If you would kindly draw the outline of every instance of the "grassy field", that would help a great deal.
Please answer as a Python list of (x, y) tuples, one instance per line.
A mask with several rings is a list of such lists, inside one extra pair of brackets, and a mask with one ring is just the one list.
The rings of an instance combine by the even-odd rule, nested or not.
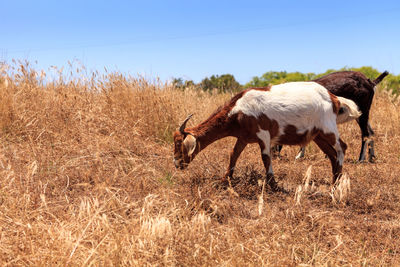
[[(102, 77), (79, 70), (71, 76), (82, 78), (67, 79), (61, 75), (52, 82), (44, 82), (46, 74), (42, 72), (37, 73), (26, 64), (12, 71), (1, 70), (0, 82), (0, 266), (7, 266), (122, 266), (164, 265), (249, 266), (334, 266), (338, 265), (367, 266), (396, 266), (400, 261), (400, 101), (383, 90), (378, 90), (373, 104), (371, 124), (375, 131), (376, 163), (356, 164), (360, 147), (360, 132), (355, 122), (339, 126), (342, 138), (349, 146), (345, 158), (344, 171), (350, 181), (350, 192), (342, 202), (334, 202), (331, 193), (331, 168), (329, 162), (314, 144), (307, 146), (306, 159), (294, 162), (298, 147), (284, 147), (282, 159), (273, 159), (273, 168), (280, 185), (288, 189), (289, 193), (276, 193), (266, 190), (260, 202), (257, 196), (257, 179), (264, 174), (259, 149), (255, 144), (247, 147), (239, 159), (232, 188), (224, 191), (218, 182), (227, 168), (229, 154), (235, 139), (227, 138), (214, 143), (199, 155), (185, 171), (176, 170), (172, 161), (172, 133), (189, 113), (195, 113), (189, 125), (197, 124), (230, 98), (230, 94), (211, 94), (189, 89), (182, 91), (165, 84), (111, 74)], [(315, 185), (305, 190), (305, 176)]]

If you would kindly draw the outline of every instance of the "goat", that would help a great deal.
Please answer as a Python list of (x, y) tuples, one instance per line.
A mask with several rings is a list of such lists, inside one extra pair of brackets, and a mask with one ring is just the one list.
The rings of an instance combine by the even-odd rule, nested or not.
[[(368, 155), (369, 153), (368, 161), (373, 162), (375, 157), (374, 146), (374, 141), (371, 137), (375, 134), (369, 123), (369, 113), (375, 91), (375, 86), (381, 82), (389, 73), (386, 71), (381, 74), (373, 81), (369, 79), (362, 73), (354, 71), (342, 71), (329, 74), (314, 80), (313, 81), (327, 88), (332, 94), (350, 99), (355, 102), (362, 114), (357, 120), (359, 126), (361, 131), (361, 149), (359, 157), (359, 162), (362, 162), (366, 160), (366, 151), (368, 146)], [(305, 148), (302, 146), (296, 158), (297, 159), (304, 157)], [(276, 150), (279, 154), (283, 146), (277, 146)]]
[(215, 141), (228, 136), (236, 137), (237, 141), (230, 155), (229, 167), (224, 176), (224, 181), (232, 177), (237, 160), (241, 153), (248, 143), (258, 143), (261, 150), (262, 160), (267, 173), (267, 182), (273, 190), (278, 189), (273, 174), (271, 163), (270, 149), (272, 144), (291, 145), (304, 145), (313, 140), (329, 158), (332, 166), (333, 182), (341, 175), (344, 156), (347, 146), (339, 137), (336, 123), (357, 118), (361, 115), (354, 101), (333, 95), (324, 87), (315, 82), (293, 82), (261, 88), (250, 88), (239, 93), (224, 105), (219, 108), (207, 119), (195, 127), (186, 128), (186, 124), (191, 117), (187, 117), (181, 125), (178, 131), (174, 132), (174, 163), (176, 168), (185, 169), (199, 152)]

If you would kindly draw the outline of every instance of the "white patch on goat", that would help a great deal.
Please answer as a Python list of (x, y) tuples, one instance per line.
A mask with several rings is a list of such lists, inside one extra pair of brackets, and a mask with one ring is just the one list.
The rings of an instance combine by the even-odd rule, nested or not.
[[(260, 129), (260, 131), (256, 133), (257, 137), (263, 142), (265, 147), (263, 151), (262, 150), (262, 154), (267, 155), (270, 157), (271, 138), (270, 133), (269, 131)], [(273, 174), (272, 163), (272, 161), (270, 161), (268, 172), (269, 174)]]
[(270, 147), (271, 145), (270, 140), (271, 140), (269, 131), (264, 130), (260, 129), (260, 131), (256, 133), (258, 138), (263, 141), (265, 147), (262, 153), (269, 156), (270, 154)]
[(279, 125), (279, 135), (282, 135), (286, 126), (291, 125), (296, 126), (298, 134), (302, 134), (307, 131), (311, 132), (314, 127), (321, 130), (325, 133), (334, 133), (337, 137), (336, 115), (333, 111), (332, 101), (326, 88), (314, 82), (291, 82), (272, 86), (269, 91), (264, 91), (252, 89), (247, 92), (238, 100), (228, 115), (230, 116), (240, 111), (249, 116), (258, 117), (263, 114), (272, 120), (276, 120)]
[(337, 160), (338, 162), (342, 167), (344, 159), (344, 154), (339, 142), (338, 138), (334, 147), (337, 153)]

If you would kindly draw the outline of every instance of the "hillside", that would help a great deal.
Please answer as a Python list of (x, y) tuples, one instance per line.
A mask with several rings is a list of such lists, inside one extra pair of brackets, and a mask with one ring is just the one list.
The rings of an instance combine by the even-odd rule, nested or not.
[[(356, 164), (360, 147), (360, 133), (355, 121), (340, 126), (341, 137), (350, 146), (345, 157), (344, 171), (350, 179), (351, 189), (346, 201), (334, 203), (330, 194), (331, 169), (329, 162), (313, 143), (307, 147), (306, 160), (293, 161), (299, 147), (284, 147), (282, 159), (274, 159), (272, 164), (278, 181), (289, 193), (273, 193), (267, 190), (263, 197), (262, 212), (259, 216), (256, 181), (264, 172), (257, 145), (248, 146), (239, 159), (232, 190), (225, 190), (217, 183), (227, 169), (229, 153), (234, 144), (231, 138), (221, 140), (211, 145), (194, 160), (186, 171), (175, 170), (172, 160), (172, 133), (189, 113), (194, 113), (190, 126), (200, 122), (231, 97), (228, 93), (216, 94), (190, 89), (177, 89), (170, 85), (137, 78), (126, 77), (117, 73), (99, 76), (78, 71), (72, 80), (62, 76), (52, 82), (46, 81), (46, 73), (37, 73), (27, 65), (22, 65), (8, 77), (1, 73), (0, 84), (0, 265), (82, 266), (205, 265), (209, 266), (312, 265), (322, 266), (345, 265), (370, 266), (383, 265), (394, 266), (400, 261), (400, 100), (384, 90), (378, 90), (371, 111), (371, 124), (375, 131), (376, 163)], [(315, 188), (300, 195), (295, 192), (304, 181), (308, 166), (312, 166), (310, 178)]]

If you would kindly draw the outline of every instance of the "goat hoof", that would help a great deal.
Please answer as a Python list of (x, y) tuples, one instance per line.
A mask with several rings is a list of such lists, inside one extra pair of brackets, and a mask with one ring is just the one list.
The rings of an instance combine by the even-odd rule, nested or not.
[(269, 185), (272, 191), (274, 192), (278, 192), (280, 188), (279, 187), (276, 182), (272, 183), (269, 183)]
[(229, 186), (229, 180), (225, 178), (226, 179), (221, 179), (219, 185), (222, 189), (227, 189)]
[(287, 194), (290, 192), (288, 191), (284, 188), (282, 187), (276, 186), (275, 188), (271, 188), (273, 192), (275, 192)]
[(375, 163), (376, 157), (375, 155), (372, 155), (370, 156), (368, 161), (371, 163)]

